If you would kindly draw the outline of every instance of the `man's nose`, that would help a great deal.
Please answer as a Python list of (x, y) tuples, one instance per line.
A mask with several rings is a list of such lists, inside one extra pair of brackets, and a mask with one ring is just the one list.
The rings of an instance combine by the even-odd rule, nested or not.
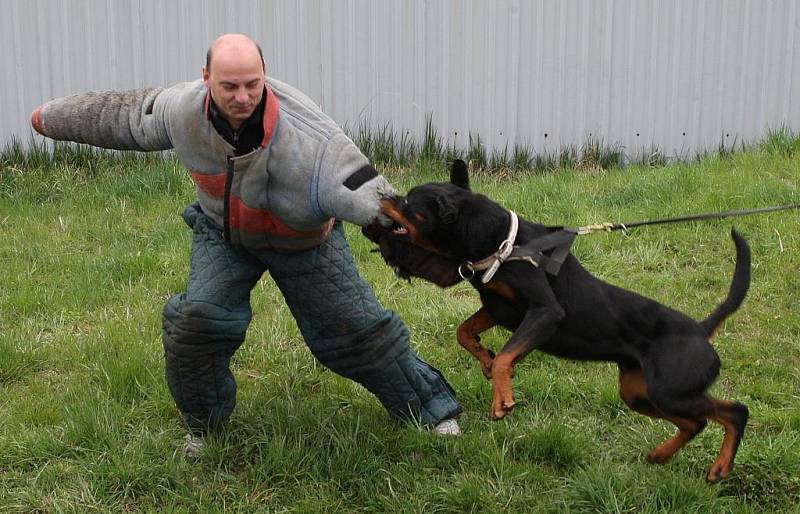
[(238, 88), (235, 95), (235, 100), (239, 103), (244, 103), (248, 102), (249, 98), (249, 96), (245, 88)]

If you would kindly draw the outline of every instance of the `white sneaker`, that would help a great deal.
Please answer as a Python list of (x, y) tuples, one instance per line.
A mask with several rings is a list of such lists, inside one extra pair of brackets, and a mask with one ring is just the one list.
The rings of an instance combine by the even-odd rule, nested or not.
[(194, 460), (199, 458), (202, 452), (205, 443), (202, 437), (188, 432), (185, 437), (185, 443), (183, 449), (184, 456), (188, 460)]
[(456, 419), (450, 418), (451, 419), (446, 419), (437, 424), (434, 428), (437, 434), (442, 435), (453, 436), (457, 436), (461, 435), (461, 430), (459, 425)]

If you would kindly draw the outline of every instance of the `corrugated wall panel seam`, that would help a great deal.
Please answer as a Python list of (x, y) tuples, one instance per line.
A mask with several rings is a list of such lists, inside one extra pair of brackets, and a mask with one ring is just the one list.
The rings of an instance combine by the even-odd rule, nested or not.
[[(24, 89), (24, 79), (26, 75), (23, 66), (23, 62), (21, 54), (22, 50), (22, 45), (20, 31), (21, 22), (20, 19), (20, 7), (15, 4), (11, 10), (12, 29), (10, 32), (13, 37), (13, 45), (11, 46), (14, 50), (14, 68), (8, 67), (4, 69), (14, 69), (16, 96), (16, 101), (20, 104), (24, 104), (24, 99), (23, 95)], [(17, 124), (20, 120), (20, 114), (18, 110), (15, 121)]]
[[(791, 56), (794, 47), (795, 35), (795, 26), (797, 23), (797, 2), (791, 2), (789, 6), (790, 14), (786, 17), (785, 22), (787, 25), (785, 32), (787, 35), (785, 48), (781, 54)], [(794, 64), (793, 59), (789, 58), (787, 64), (787, 68), (784, 74), (783, 87), (783, 103), (780, 110), (788, 114), (786, 118), (791, 111), (790, 106), (791, 80)], [(800, 26), (796, 28), (800, 29)]]
[[(800, 89), (798, 82), (800, 75), (800, 37), (795, 37), (794, 42), (794, 48), (792, 52), (791, 67), (792, 72), (789, 80), (793, 80), (795, 95), (790, 97), (790, 102), (788, 114), (787, 125), (791, 125), (792, 120), (796, 120), (800, 119), (800, 99), (797, 90)], [(800, 31), (800, 9), (795, 8), (794, 22), (794, 26), (789, 28), (790, 31)], [(791, 84), (789, 88), (791, 91)]]

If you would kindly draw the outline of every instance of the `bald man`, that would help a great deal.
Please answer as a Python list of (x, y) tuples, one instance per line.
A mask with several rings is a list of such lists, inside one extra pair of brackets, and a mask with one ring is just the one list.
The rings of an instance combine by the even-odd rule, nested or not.
[(460, 431), (454, 418), (461, 410), (453, 391), (439, 372), (421, 360), (410, 346), (407, 328), (396, 314), (383, 308), (356, 270), (341, 224), (341, 219), (364, 227), (379, 216), (379, 199), (394, 191), (334, 121), (303, 93), (267, 75), (261, 48), (247, 36), (232, 33), (216, 39), (208, 50), (202, 79), (165, 88), (85, 93), (49, 101), (32, 112), (32, 125), (42, 136), (120, 150), (153, 151), (173, 149), (196, 185), (197, 201), (186, 208), (182, 217), (194, 232), (187, 292), (170, 297), (162, 314), (167, 383), (188, 430), (185, 451), (190, 458), (198, 455), (205, 433), (220, 426), (233, 412), (237, 387), (229, 362), (243, 341), (252, 317), (249, 293), (267, 271), (284, 297), (312, 354), (334, 372), (362, 384), (377, 397), (394, 419), (417, 421), (439, 433), (457, 435)]

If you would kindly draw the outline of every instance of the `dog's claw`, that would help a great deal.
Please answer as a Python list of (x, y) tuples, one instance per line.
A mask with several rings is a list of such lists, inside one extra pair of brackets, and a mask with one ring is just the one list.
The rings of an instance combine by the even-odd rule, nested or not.
[(510, 402), (506, 401), (501, 401), (499, 407), (493, 406), (491, 417), (492, 420), (499, 420), (503, 418), (511, 412), (514, 408), (516, 404), (512, 399)]
[(670, 460), (671, 455), (665, 455), (654, 450), (649, 453), (646, 457), (646, 462), (653, 464), (663, 464)]
[(513, 406), (509, 407), (504, 405), (501, 409), (492, 411), (492, 420), (497, 421), (502, 419), (508, 415), (513, 409)]
[(728, 463), (723, 463), (716, 461), (711, 467), (708, 472), (706, 478), (709, 483), (716, 483), (723, 479), (727, 478), (731, 474), (732, 470), (732, 466)]

